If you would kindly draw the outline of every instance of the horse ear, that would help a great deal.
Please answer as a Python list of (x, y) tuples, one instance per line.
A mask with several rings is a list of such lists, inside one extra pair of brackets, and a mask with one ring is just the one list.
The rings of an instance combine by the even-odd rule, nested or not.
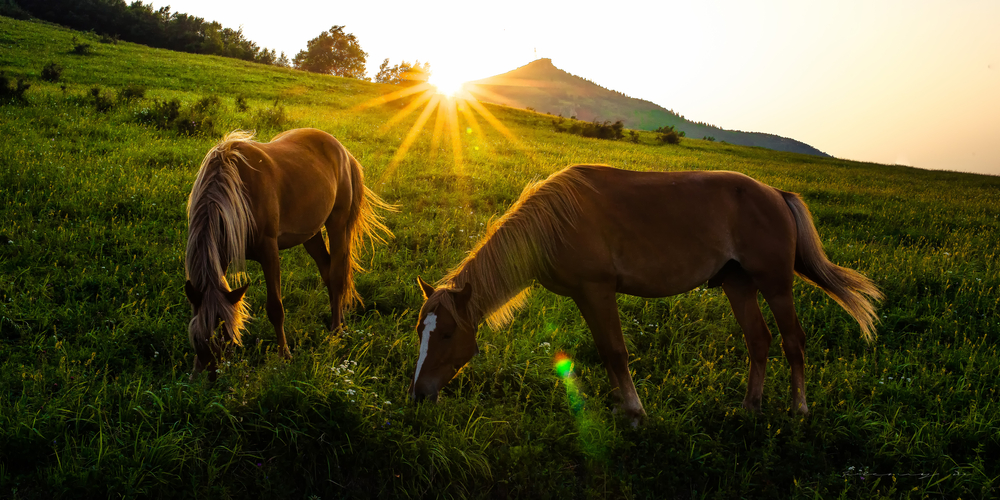
[(464, 308), (467, 306), (472, 294), (472, 284), (467, 282), (460, 291), (456, 292), (452, 292), (454, 296), (455, 303), (457, 307)]
[(425, 300), (427, 300), (435, 291), (434, 287), (427, 283), (418, 276), (418, 283), (422, 291)]
[(238, 303), (244, 296), (249, 286), (249, 283), (239, 288), (224, 293), (225, 296), (230, 303), (234, 305)]
[(190, 280), (186, 280), (185, 287), (185, 292), (188, 299), (195, 309), (197, 309), (200, 307), (203, 297), (203, 293), (197, 290)]

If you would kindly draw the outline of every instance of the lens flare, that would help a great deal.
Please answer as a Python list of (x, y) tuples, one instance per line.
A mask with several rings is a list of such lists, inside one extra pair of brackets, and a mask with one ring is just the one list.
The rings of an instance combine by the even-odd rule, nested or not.
[(556, 373), (560, 378), (566, 379), (571, 374), (573, 366), (572, 360), (563, 352), (560, 352), (555, 355), (554, 361), (554, 365)]
[(585, 402), (583, 398), (573, 373), (573, 362), (566, 354), (560, 351), (554, 356), (554, 369), (556, 373), (562, 380), (566, 388), (569, 405), (574, 416), (579, 416), (584, 407)]
[(566, 387), (567, 399), (570, 411), (575, 420), (581, 449), (588, 455), (596, 459), (604, 460), (608, 459), (608, 448), (603, 438), (608, 432), (607, 426), (600, 419), (594, 409), (586, 410), (584, 396), (573, 370), (574, 364), (571, 358), (561, 351), (555, 354), (553, 361), (554, 371)]

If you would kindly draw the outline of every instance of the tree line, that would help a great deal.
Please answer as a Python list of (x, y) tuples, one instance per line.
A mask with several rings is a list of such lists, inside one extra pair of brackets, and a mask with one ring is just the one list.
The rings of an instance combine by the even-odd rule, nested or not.
[[(335, 25), (307, 42), (307, 47), (290, 60), (284, 53), (277, 54), (275, 50), (263, 48), (245, 37), (242, 30), (224, 27), (218, 22), (178, 12), (172, 12), (169, 6), (158, 8), (138, 0), (128, 3), (124, 0), (0, 0), (0, 15), (22, 18), (33, 17), (83, 31), (92, 31), (102, 36), (102, 40), (111, 41), (122, 40), (154, 47), (184, 52), (228, 57), (276, 66), (291, 67), (307, 71), (366, 80), (366, 61), (368, 54), (362, 49), (356, 36), (345, 31), (345, 26)], [(384, 59), (374, 80), (381, 83), (411, 84), (427, 81), (430, 74), (430, 63), (402, 63), (390, 66), (389, 59)]]
[(17, 6), (31, 16), (82, 31), (92, 31), (112, 40), (122, 40), (154, 47), (184, 52), (222, 56), (273, 65), (289, 66), (290, 62), (284, 54), (277, 55), (275, 50), (263, 48), (245, 37), (241, 28), (235, 29), (224, 27), (219, 23), (183, 13), (172, 12), (169, 6), (156, 9), (151, 5), (138, 0), (128, 4), (123, 0), (14, 0)]

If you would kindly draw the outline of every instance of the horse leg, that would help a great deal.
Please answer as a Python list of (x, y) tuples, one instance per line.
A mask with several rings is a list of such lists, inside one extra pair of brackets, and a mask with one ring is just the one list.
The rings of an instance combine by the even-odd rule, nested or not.
[(621, 328), (614, 288), (608, 287), (585, 289), (582, 294), (573, 298), (591, 330), (596, 346), (608, 373), (613, 392), (618, 400), (621, 408), (635, 427), (646, 414), (635, 388), (628, 366), (628, 354)]
[(783, 350), (790, 366), (791, 382), (792, 409), (804, 415), (808, 415), (804, 378), (804, 359), (805, 335), (797, 316), (790, 284), (787, 289), (775, 294), (765, 294), (764, 296), (770, 307), (781, 334)]
[(743, 331), (746, 345), (749, 353), (750, 367), (746, 394), (742, 404), (743, 408), (759, 413), (761, 409), (762, 392), (766, 371), (767, 354), (772, 340), (772, 336), (761, 313), (757, 300), (758, 291), (752, 280), (746, 272), (741, 269), (729, 274), (722, 283), (723, 289), (728, 298), (737, 321)]
[(328, 291), (332, 315), (330, 330), (335, 330), (339, 323), (340, 319), (338, 318), (339, 306), (339, 296), (335, 295), (331, 280), (332, 270), (331, 268), (332, 262), (330, 254), (327, 249), (327, 245), (322, 236), (322, 232), (318, 232), (315, 236), (306, 242), (304, 246), (316, 263), (318, 267), (325, 286)]
[(267, 293), (266, 310), (270, 321), (274, 327), (279, 348), (279, 354), (286, 359), (290, 359), (291, 357), (283, 328), (284, 318), (284, 313), (281, 296), (280, 259), (276, 240), (272, 240), (266, 243), (259, 261), (261, 265), (265, 279)]

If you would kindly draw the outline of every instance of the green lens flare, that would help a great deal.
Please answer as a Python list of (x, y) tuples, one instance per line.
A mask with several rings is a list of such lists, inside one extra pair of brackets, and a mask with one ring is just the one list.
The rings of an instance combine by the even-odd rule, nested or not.
[(554, 367), (556, 374), (561, 378), (567, 378), (572, 373), (573, 363), (569, 357), (560, 352), (556, 354), (555, 358)]

